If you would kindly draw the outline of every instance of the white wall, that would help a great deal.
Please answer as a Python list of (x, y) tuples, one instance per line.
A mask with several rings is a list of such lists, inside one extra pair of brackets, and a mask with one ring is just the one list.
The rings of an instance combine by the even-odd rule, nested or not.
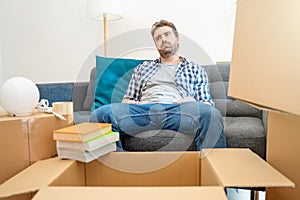
[[(1, 56), (2, 58), (1, 47), (1, 40), (0, 43), (0, 88), (3, 82), (3, 74), (2, 61)], [(0, 104), (0, 111), (4, 110), (3, 109)]]
[[(38, 83), (47, 82), (65, 82), (78, 80), (78, 74), (82, 72), (82, 66), (94, 61), (88, 61), (91, 57), (92, 52), (103, 43), (102, 22), (89, 20), (86, 16), (86, 0), (0, 0), (0, 44), (2, 69), (0, 66), (0, 83), (13, 76), (24, 76)], [(125, 11), (124, 18), (118, 21), (108, 21), (108, 37), (110, 38), (129, 31), (145, 28), (150, 28), (152, 24), (160, 19), (166, 19), (175, 23), (179, 32), (201, 46), (204, 50), (214, 62), (231, 60), (231, 56), (233, 36), (235, 0), (167, 0), (163, 1), (159, 0), (144, 1), (130, 0), (124, 0), (124, 7)], [(81, 79), (88, 80), (88, 70)], [(129, 41), (123, 42), (119, 45), (125, 44)], [(141, 58), (147, 54), (140, 54)]]

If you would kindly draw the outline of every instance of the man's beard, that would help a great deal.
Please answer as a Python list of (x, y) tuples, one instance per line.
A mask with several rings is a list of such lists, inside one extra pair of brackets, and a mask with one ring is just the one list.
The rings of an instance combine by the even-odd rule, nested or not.
[(162, 58), (167, 58), (171, 56), (175, 55), (179, 48), (179, 44), (175, 43), (175, 44), (168, 46), (162, 49), (158, 49), (159, 53)]

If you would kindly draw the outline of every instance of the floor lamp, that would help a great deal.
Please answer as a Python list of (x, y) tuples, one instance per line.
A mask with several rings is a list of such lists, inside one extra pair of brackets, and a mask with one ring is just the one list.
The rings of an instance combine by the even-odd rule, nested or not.
[(123, 16), (122, 4), (123, 0), (87, 0), (87, 7), (88, 17), (89, 19), (103, 21), (103, 25), (104, 45), (104, 56), (107, 57), (107, 21), (115, 21), (121, 19)]

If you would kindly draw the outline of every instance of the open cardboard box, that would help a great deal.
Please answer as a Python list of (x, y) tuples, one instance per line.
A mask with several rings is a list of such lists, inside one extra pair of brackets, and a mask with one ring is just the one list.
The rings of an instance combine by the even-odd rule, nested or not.
[[(65, 115), (67, 120), (61, 120), (57, 118), (52, 114), (42, 113), (35, 110), (31, 115), (25, 116), (9, 116), (7, 112), (3, 111), (0, 112), (0, 144), (1, 148), (0, 159), (0, 184), (7, 180), (38, 160), (50, 158), (57, 154), (56, 149), (55, 141), (53, 141), (52, 136), (53, 130), (65, 127), (73, 124), (73, 115)], [(26, 194), (14, 198), (10, 198), (10, 200), (15, 199), (30, 199), (30, 195)]]
[(52, 136), (53, 130), (65, 127), (73, 124), (73, 115), (64, 115), (68, 120), (61, 120), (57, 118), (52, 114), (42, 113), (35, 110), (31, 115), (25, 116), (17, 116), (15, 117), (9, 116), (7, 112), (3, 111), (0, 112), (0, 144), (1, 148), (0, 159), (0, 183), (2, 183), (18, 173), (33, 163), (39, 160), (53, 157), (56, 153), (56, 148), (55, 141), (53, 141)]
[[(294, 183), (287, 178), (254, 153), (248, 149), (205, 149), (200, 152), (193, 151), (189, 152), (113, 152), (103, 156), (98, 159), (86, 164), (78, 161), (55, 158), (39, 161), (24, 170), (1, 185), (0, 186), (0, 198), (26, 193), (35, 192), (39, 191), (34, 197), (34, 199), (44, 199), (45, 196), (49, 196), (49, 199), (64, 199), (71, 194), (73, 199), (81, 199), (94, 194), (103, 195), (113, 199), (120, 199), (119, 192), (124, 193), (122, 199), (128, 194), (130, 199), (145, 196), (145, 198), (154, 197), (153, 195), (171, 195), (175, 193), (174, 199), (178, 199), (190, 191), (195, 194), (208, 195), (206, 199), (226, 199), (224, 187), (294, 187)], [(133, 196), (134, 191), (139, 191)]]

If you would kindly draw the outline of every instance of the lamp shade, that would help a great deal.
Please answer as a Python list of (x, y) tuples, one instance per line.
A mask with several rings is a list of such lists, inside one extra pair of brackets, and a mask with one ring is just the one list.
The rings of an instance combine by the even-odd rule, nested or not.
[(3, 108), (12, 116), (24, 116), (32, 114), (32, 113), (34, 109), (37, 105), (40, 97), (40, 94), (38, 89), (36, 85), (30, 80), (26, 78), (22, 77), (13, 77), (5, 81), (0, 90), (0, 103)]
[(107, 20), (113, 21), (114, 20), (118, 20), (122, 18), (123, 16), (123, 12), (122, 7), (123, 9), (123, 1), (121, 0), (87, 0), (87, 15), (89, 19), (96, 20), (103, 20), (105, 15)]

